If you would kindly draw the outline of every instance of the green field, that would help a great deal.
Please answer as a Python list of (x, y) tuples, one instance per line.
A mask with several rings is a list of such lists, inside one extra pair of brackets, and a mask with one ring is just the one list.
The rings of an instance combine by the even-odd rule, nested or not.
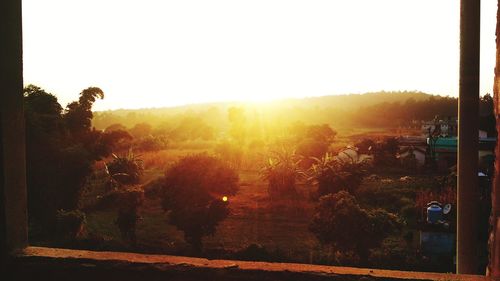
[[(204, 238), (202, 256), (210, 258), (234, 258), (324, 264), (347, 264), (351, 262), (340, 259), (330, 247), (321, 245), (308, 228), (315, 209), (316, 201), (309, 199), (314, 191), (312, 186), (303, 182), (298, 185), (298, 195), (296, 199), (270, 200), (267, 191), (267, 182), (261, 178), (257, 169), (243, 169), (239, 170), (239, 192), (229, 198), (230, 215), (220, 223), (215, 234)], [(105, 210), (87, 212), (87, 236), (99, 240), (101, 249), (182, 255), (194, 255), (189, 244), (184, 241), (183, 233), (168, 223), (168, 217), (161, 207), (160, 198), (145, 197), (145, 201), (140, 210), (140, 219), (137, 226), (137, 245), (133, 247), (123, 240), (115, 223), (117, 211), (114, 207)], [(399, 215), (404, 208), (415, 207), (415, 194), (420, 190), (428, 189), (439, 185), (432, 176), (413, 175), (410, 181), (401, 181), (402, 174), (391, 172), (385, 173), (381, 172), (376, 176), (367, 177), (362, 183), (358, 195), (360, 203), (367, 207), (383, 207)], [(414, 228), (416, 219), (414, 216), (401, 233), (386, 240), (380, 249), (374, 251), (374, 256), (382, 256), (388, 260), (380, 263), (379, 267), (393, 267), (404, 268), (413, 266), (399, 262), (402, 254), (406, 260), (415, 262), (415, 254), (418, 242), (417, 232)], [(211, 151), (190, 149), (184, 150), (166, 150), (144, 154), (146, 169), (142, 178), (142, 186), (163, 175), (164, 169), (185, 155)], [(100, 193), (97, 185), (89, 188), (95, 188), (94, 192), (87, 192), (85, 200), (89, 201)], [(410, 241), (404, 240), (403, 235), (411, 232), (415, 237)], [(89, 248), (99, 248), (93, 240)], [(247, 248), (252, 245), (254, 251), (256, 247), (260, 250), (256, 253)], [(400, 264), (394, 264), (391, 258), (396, 258)]]

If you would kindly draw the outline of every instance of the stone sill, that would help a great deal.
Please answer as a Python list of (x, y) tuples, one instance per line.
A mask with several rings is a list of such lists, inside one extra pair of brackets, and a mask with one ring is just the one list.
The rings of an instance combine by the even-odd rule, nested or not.
[(20, 280), (31, 280), (35, 279), (48, 280), (138, 280), (144, 281), (149, 280), (271, 280), (402, 280), (441, 280), (445, 281), (458, 280), (475, 280), (482, 281), (493, 280), (484, 276), (398, 271), (386, 270), (285, 263), (254, 262), (226, 260), (211, 260), (200, 258), (115, 252), (103, 252), (36, 247), (28, 247), (13, 256), (10, 262), (9, 271)]

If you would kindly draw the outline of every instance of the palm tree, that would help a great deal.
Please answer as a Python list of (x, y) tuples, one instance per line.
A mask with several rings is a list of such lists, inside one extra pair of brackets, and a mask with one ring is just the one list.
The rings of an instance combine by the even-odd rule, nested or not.
[(326, 153), (322, 158), (312, 158), (315, 162), (312, 167), (308, 171), (308, 181), (317, 186), (317, 197), (329, 194), (334, 194), (342, 190), (346, 190), (353, 193), (360, 185), (364, 175), (366, 174), (366, 161), (360, 159), (347, 153), (341, 152), (338, 154), (346, 157), (333, 156), (332, 154)]
[(296, 183), (297, 179), (305, 178), (305, 173), (300, 169), (299, 165), (301, 158), (295, 154), (295, 150), (287, 149), (284, 145), (278, 150), (271, 151), (267, 162), (260, 172), (262, 179), (267, 180), (268, 182), (268, 193), (271, 198), (286, 197), (293, 197), (297, 196)]
[(118, 156), (112, 153), (113, 161), (106, 164), (105, 167), (106, 174), (108, 175), (111, 186), (114, 187), (122, 185), (127, 185), (134, 184), (138, 183), (143, 172), (143, 161), (139, 157), (141, 156), (135, 155), (130, 149), (126, 155)]

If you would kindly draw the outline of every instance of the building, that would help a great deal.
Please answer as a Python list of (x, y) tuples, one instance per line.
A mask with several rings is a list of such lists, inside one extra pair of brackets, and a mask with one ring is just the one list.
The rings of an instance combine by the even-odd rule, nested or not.
[[(458, 141), (457, 137), (440, 137), (436, 138), (428, 138), (427, 141), (429, 147), (431, 160), (436, 162), (439, 170), (444, 171), (455, 165), (457, 162)], [(494, 157), (494, 152), (496, 144), (496, 138), (479, 138), (479, 148), (478, 155), (480, 168), (488, 163), (492, 165)], [(482, 172), (490, 172), (487, 167), (483, 167)], [(492, 167), (488, 168), (492, 170)]]
[(403, 147), (398, 154), (397, 157), (402, 163), (403, 164), (408, 162), (409, 161), (415, 161), (416, 168), (420, 168), (424, 166), (426, 162), (426, 155), (427, 157), (426, 149), (421, 147), (410, 146), (408, 147)]
[(446, 137), (457, 136), (458, 132), (458, 118), (449, 116), (450, 117), (443, 118), (436, 116), (434, 120), (430, 121), (424, 121), (421, 126), (421, 130), (423, 135), (428, 136), (430, 135), (442, 137)]

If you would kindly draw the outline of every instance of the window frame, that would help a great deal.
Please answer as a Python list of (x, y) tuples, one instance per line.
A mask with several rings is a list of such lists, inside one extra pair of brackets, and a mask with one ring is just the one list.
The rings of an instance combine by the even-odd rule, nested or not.
[[(30, 247), (28, 241), (28, 223), (27, 210), (25, 140), (23, 104), (22, 39), (22, 0), (5, 0), (0, 2), (0, 41), (5, 42), (0, 45), (0, 94), (0, 140), (0, 165), (1, 235), (2, 267), (8, 267), (15, 272), (29, 274), (57, 268), (64, 263), (67, 267), (60, 272), (90, 272), (89, 279), (101, 269), (117, 268), (125, 272), (130, 272), (130, 268), (139, 268), (139, 272), (162, 272), (167, 275), (174, 273), (179, 277), (186, 276), (198, 272), (207, 272), (230, 279), (235, 277), (250, 278), (262, 273), (267, 276), (303, 278), (316, 277), (340, 278), (369, 276), (379, 278), (429, 280), (427, 279), (461, 280), (489, 280), (487, 277), (383, 270), (298, 264), (235, 261), (231, 260), (209, 260), (197, 258), (110, 252), (99, 252), (37, 247)], [(474, 185), (473, 179), (464, 175), (470, 175), (475, 165), (463, 165), (464, 161), (460, 159), (474, 159), (472, 148), (478, 140), (463, 133), (474, 131), (474, 107), (479, 95), (479, 0), (461, 0), (461, 20), (459, 117), (461, 126), (459, 130), (459, 194), (459, 213), (463, 214), (470, 206), (463, 203), (464, 196), (470, 196), (472, 188), (463, 187), (468, 184)], [(470, 235), (474, 235), (474, 230), (469, 229), (472, 224), (467, 217), (459, 215), (458, 260), (458, 273), (467, 273), (470, 269)], [(465, 265), (459, 266), (463, 259)]]

